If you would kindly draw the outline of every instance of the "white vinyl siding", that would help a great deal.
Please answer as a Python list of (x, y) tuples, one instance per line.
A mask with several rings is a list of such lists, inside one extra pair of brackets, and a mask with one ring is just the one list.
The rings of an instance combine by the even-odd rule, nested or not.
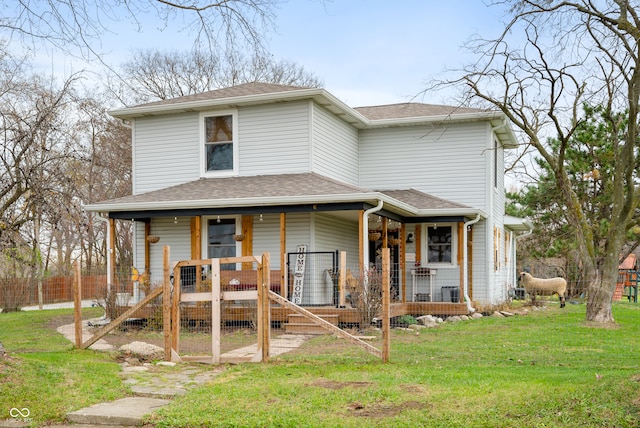
[[(262, 214), (262, 222), (259, 215), (253, 215), (253, 256), (260, 256), (265, 252), (269, 252), (271, 256), (271, 269), (280, 269), (280, 214)], [(290, 213), (286, 215), (286, 252), (295, 252), (297, 245), (304, 244), (308, 246), (308, 251), (312, 251), (310, 248), (311, 241), (310, 234), (310, 214), (304, 213)]]
[[(172, 263), (182, 260), (189, 260), (191, 256), (190, 233), (190, 217), (177, 217), (177, 221), (172, 217), (152, 218), (151, 225), (151, 234), (161, 237), (157, 244), (150, 244), (151, 284), (157, 284), (163, 280), (163, 248), (166, 244), (170, 246), (170, 257)], [(135, 247), (135, 260), (136, 266), (141, 273), (144, 269), (144, 222), (136, 222)]]
[(472, 265), (472, 285), (473, 291), (471, 297), (473, 301), (488, 302), (489, 297), (488, 282), (489, 274), (492, 267), (491, 263), (492, 259), (487, 252), (487, 221), (480, 221), (472, 226), (473, 230)]
[(320, 106), (313, 104), (313, 126), (312, 130), (313, 146), (313, 153), (312, 168), (314, 172), (340, 180), (353, 185), (358, 185), (358, 134), (357, 130)]
[(416, 127), (374, 129), (362, 131), (360, 135), (360, 186), (373, 189), (406, 189), (413, 188), (452, 201), (483, 209), (487, 209), (486, 190), (487, 124), (478, 122), (463, 124), (445, 124), (441, 127), (420, 126)]
[(238, 125), (239, 159), (239, 174), (244, 176), (253, 175), (285, 174), (310, 172), (310, 114), (308, 102), (293, 102), (263, 106), (239, 108)]
[(315, 251), (345, 251), (347, 256), (347, 264), (350, 269), (357, 269), (359, 259), (358, 248), (359, 237), (358, 236), (358, 224), (342, 218), (329, 214), (316, 214), (314, 223), (315, 227)]
[(133, 193), (137, 194), (164, 188), (194, 180), (199, 179), (200, 160), (199, 115), (194, 113), (150, 117), (136, 120), (133, 129), (133, 147), (135, 163), (133, 167), (134, 184)]

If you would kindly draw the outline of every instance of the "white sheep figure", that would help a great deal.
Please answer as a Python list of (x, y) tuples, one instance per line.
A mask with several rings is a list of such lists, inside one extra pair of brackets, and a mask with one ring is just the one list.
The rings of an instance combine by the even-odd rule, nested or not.
[(565, 307), (565, 294), (567, 286), (566, 280), (560, 277), (544, 279), (542, 278), (536, 278), (526, 272), (522, 272), (521, 274), (522, 283), (527, 293), (531, 295), (533, 304), (535, 304), (536, 294), (545, 295), (549, 295), (558, 294), (560, 301), (560, 306), (561, 308)]

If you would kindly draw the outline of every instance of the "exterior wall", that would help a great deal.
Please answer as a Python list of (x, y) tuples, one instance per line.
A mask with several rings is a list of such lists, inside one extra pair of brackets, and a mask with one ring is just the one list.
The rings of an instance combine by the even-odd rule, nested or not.
[[(190, 217), (177, 217), (177, 223), (174, 223), (174, 218), (164, 217), (151, 219), (151, 228), (152, 234), (160, 236), (160, 242), (150, 245), (150, 262), (151, 284), (163, 281), (163, 248), (166, 244), (170, 246), (170, 256), (171, 262), (183, 260), (188, 260), (191, 258), (190, 243)], [(136, 222), (135, 236), (134, 237), (135, 246), (134, 263), (141, 273), (144, 269), (144, 222)]]
[(343, 218), (328, 214), (316, 214), (314, 219), (315, 231), (315, 251), (345, 251), (347, 258), (347, 265), (349, 269), (357, 269), (359, 260), (358, 247), (359, 238), (358, 235), (358, 224)]
[(434, 128), (426, 126), (406, 127), (365, 130), (360, 132), (360, 186), (372, 189), (406, 189), (413, 188), (446, 199), (478, 208), (486, 209), (486, 159), (489, 155), (486, 150), (486, 123), (474, 122), (466, 124), (447, 124), (441, 128)]
[(199, 115), (195, 113), (185, 113), (150, 117), (136, 120), (132, 129), (133, 141), (133, 193), (137, 194), (164, 188), (194, 180), (199, 179)]
[(310, 172), (311, 165), (310, 160), (311, 144), (310, 139), (311, 103), (304, 101), (299, 102), (281, 103), (264, 106), (246, 107), (239, 110), (238, 124), (239, 132), (239, 168), (240, 175), (260, 175)]
[(492, 269), (492, 258), (487, 251), (487, 233), (488, 225), (487, 221), (482, 220), (473, 226), (472, 269), (472, 292), (470, 295), (472, 301), (485, 303), (489, 302), (490, 297), (488, 284), (489, 280), (489, 275)]
[[(294, 173), (309, 172), (311, 167), (310, 156), (310, 105), (307, 101), (241, 108), (238, 112), (239, 175), (246, 175)], [(136, 120), (132, 130), (133, 140), (134, 178), (133, 193), (138, 194), (200, 179), (201, 141), (199, 131), (201, 117), (199, 113), (184, 113), (170, 115), (147, 117)]]
[(358, 185), (358, 134), (357, 130), (323, 108), (313, 103), (312, 108), (313, 113), (312, 130), (313, 147), (312, 170), (320, 174), (340, 180), (353, 185)]
[[(253, 255), (260, 255), (265, 252), (271, 253), (271, 269), (280, 269), (280, 214), (264, 214), (261, 222), (258, 215), (253, 217)], [(310, 218), (309, 214), (305, 213), (295, 214), (287, 214), (286, 219), (286, 252), (296, 252), (296, 245), (306, 244), (309, 248), (311, 247)]]

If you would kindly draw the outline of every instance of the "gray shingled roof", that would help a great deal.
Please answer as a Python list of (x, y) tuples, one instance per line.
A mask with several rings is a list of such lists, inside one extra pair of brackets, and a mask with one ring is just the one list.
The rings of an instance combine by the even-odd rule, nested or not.
[(195, 101), (202, 101), (263, 94), (296, 91), (310, 88), (306, 87), (266, 83), (252, 82), (206, 92), (143, 104), (135, 107), (147, 106), (168, 105), (184, 103)]
[(251, 176), (220, 178), (205, 178), (154, 191), (100, 202), (87, 206), (88, 210), (99, 211), (106, 207), (111, 211), (129, 211), (134, 205), (136, 210), (153, 209), (159, 205), (166, 209), (215, 205), (217, 200), (229, 207), (245, 205), (255, 199), (256, 206), (265, 205), (266, 198), (270, 198), (267, 204), (273, 206), (285, 205), (288, 200), (299, 197), (299, 202), (313, 203), (339, 196), (336, 200), (356, 202), (375, 201), (382, 194), (390, 198), (388, 202), (403, 210), (410, 206), (417, 210), (437, 210), (474, 211), (470, 207), (430, 195), (414, 189), (376, 191), (351, 185), (313, 173)]
[(108, 204), (118, 204), (156, 202), (173, 202), (227, 199), (240, 199), (270, 197), (315, 196), (341, 194), (363, 194), (367, 191), (314, 173), (303, 174), (295, 174), (228, 177), (224, 178), (205, 178), (150, 192), (100, 202), (95, 205)]
[(422, 210), (441, 209), (454, 209), (461, 208), (459, 209), (469, 208), (468, 206), (450, 201), (413, 189), (406, 190), (392, 190), (382, 191), (380, 192), (392, 198)]
[[(252, 82), (196, 94), (148, 103), (135, 106), (132, 108), (140, 108), (177, 105), (186, 103), (212, 101), (240, 97), (301, 91), (321, 88), (315, 88), (256, 82)], [(469, 113), (481, 113), (487, 110), (466, 108), (454, 106), (436, 105), (411, 102), (386, 105), (357, 107), (353, 109), (368, 119), (373, 120), (395, 119), (440, 116)]]
[(417, 103), (400, 103), (387, 105), (360, 107), (354, 109), (370, 120), (375, 120), (394, 119), (416, 117), (445, 116), (456, 114), (473, 113), (480, 113), (487, 110), (440, 105)]

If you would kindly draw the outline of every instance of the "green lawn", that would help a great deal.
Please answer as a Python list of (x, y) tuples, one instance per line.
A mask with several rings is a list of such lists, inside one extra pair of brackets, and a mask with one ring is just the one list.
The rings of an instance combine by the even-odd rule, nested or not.
[[(9, 358), (0, 359), (0, 419), (10, 419), (10, 408), (29, 409), (29, 416), (33, 426), (39, 426), (46, 422), (62, 422), (67, 413), (99, 402), (108, 401), (125, 396), (127, 392), (118, 375), (120, 367), (109, 354), (92, 351), (74, 350), (72, 344), (55, 330), (51, 325), (52, 320), (63, 316), (71, 323), (73, 309), (0, 314), (0, 342), (11, 353)], [(85, 311), (85, 319), (98, 315), (95, 309)]]
[(212, 384), (190, 392), (162, 411), (153, 422), (162, 427), (189, 426), (254, 427), (417, 427), (640, 427), (640, 305), (624, 303), (615, 305), (614, 313), (618, 326), (606, 328), (589, 327), (584, 324), (584, 305), (569, 305), (564, 310), (555, 305), (546, 310), (504, 319), (489, 318), (447, 325), (417, 333), (394, 330), (392, 336), (391, 364), (385, 364), (331, 336), (323, 336), (308, 343), (303, 349), (279, 358), (267, 365), (242, 365), (231, 367)]
[[(490, 318), (445, 325), (418, 333), (395, 329), (392, 334), (391, 363), (385, 364), (338, 338), (324, 336), (311, 340), (297, 351), (272, 359), (269, 364), (246, 364), (231, 366), (211, 384), (192, 390), (161, 411), (151, 422), (160, 427), (218, 426), (223, 427), (417, 427), (640, 427), (640, 305), (626, 302), (614, 305), (615, 326), (593, 327), (584, 324), (584, 305), (568, 305), (564, 310), (550, 304), (550, 309), (510, 318)], [(108, 354), (73, 350), (69, 343), (50, 328), (50, 319), (70, 312), (45, 311), (0, 315), (0, 340), (12, 355), (0, 364), (0, 410), (7, 413), (13, 407), (29, 407), (34, 425), (60, 421), (67, 412), (100, 401), (111, 400), (128, 394), (117, 376), (119, 368)]]

